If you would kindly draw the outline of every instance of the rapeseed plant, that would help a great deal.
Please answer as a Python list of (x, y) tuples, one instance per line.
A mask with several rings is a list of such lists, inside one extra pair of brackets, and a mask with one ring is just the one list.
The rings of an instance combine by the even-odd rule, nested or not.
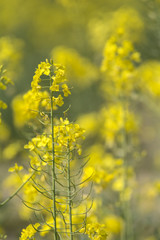
[[(121, 28), (117, 28), (115, 32), (107, 41), (104, 50), (104, 57), (101, 68), (103, 78), (101, 84), (101, 89), (106, 103), (99, 112), (99, 114), (94, 113), (89, 115), (90, 122), (85, 126), (89, 126), (89, 130), (93, 136), (98, 136), (99, 142), (95, 142), (89, 151), (91, 154), (91, 165), (87, 166), (84, 172), (84, 179), (90, 172), (94, 172), (93, 180), (95, 184), (94, 188), (99, 196), (107, 191), (111, 199), (106, 198), (109, 206), (111, 205), (113, 209), (106, 215), (101, 215), (101, 220), (110, 231), (112, 237), (129, 240), (134, 239), (133, 231), (131, 207), (130, 207), (136, 186), (136, 176), (134, 170), (134, 164), (130, 161), (134, 159), (135, 149), (138, 148), (138, 141), (137, 134), (139, 130), (139, 123), (137, 117), (131, 109), (132, 98), (139, 93), (141, 84), (139, 80), (136, 77), (138, 64), (140, 64), (140, 54), (134, 50), (133, 44), (130, 40), (126, 40), (125, 31)], [(88, 115), (85, 117), (80, 117), (79, 121), (85, 125), (88, 120)], [(92, 157), (92, 152), (94, 156)]]
[(86, 234), (93, 239), (106, 239), (107, 233), (103, 225), (96, 223), (95, 234), (91, 233), (90, 228), (94, 228), (94, 223), (87, 219), (88, 213), (92, 206), (92, 201), (89, 200), (90, 192), (85, 194), (83, 185), (91, 178), (91, 175), (86, 178), (81, 178), (85, 164), (81, 164), (80, 168), (73, 171), (75, 161), (78, 156), (82, 159), (81, 154), (82, 151), (81, 142), (84, 138), (84, 130), (78, 124), (70, 122), (67, 117), (59, 119), (55, 117), (55, 111), (64, 104), (64, 98), (71, 94), (70, 89), (67, 84), (64, 66), (56, 64), (47, 60), (39, 64), (31, 83), (31, 89), (24, 95), (21, 107), (22, 123), (28, 122), (35, 130), (36, 136), (31, 139), (24, 147), (30, 151), (29, 159), (30, 157), (29, 167), (25, 170), (26, 167), (19, 166), (16, 162), (14, 166), (9, 168), (9, 172), (13, 174), (5, 181), (7, 185), (14, 186), (15, 192), (0, 205), (2, 206), (16, 195), (22, 200), (23, 205), (29, 209), (28, 216), (31, 216), (33, 210), (35, 212), (37, 223), (31, 224), (25, 229), (22, 230), (20, 239), (31, 239), (38, 232), (41, 236), (45, 236), (52, 232), (55, 240), (64, 239), (74, 239), (77, 234)]

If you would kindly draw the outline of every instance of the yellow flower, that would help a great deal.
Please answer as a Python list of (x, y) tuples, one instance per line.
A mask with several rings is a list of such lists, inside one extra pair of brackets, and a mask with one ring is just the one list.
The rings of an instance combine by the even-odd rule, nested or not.
[(22, 170), (23, 168), (23, 166), (18, 166), (17, 162), (16, 164), (15, 162), (15, 166), (8, 169), (10, 170), (7, 171), (12, 172), (18, 172)]
[(5, 109), (7, 108), (7, 104), (5, 103), (1, 100), (0, 101), (0, 108)]
[(63, 98), (60, 94), (58, 97), (58, 98), (55, 99), (55, 101), (56, 105), (61, 106), (64, 104)]
[(32, 224), (28, 225), (27, 228), (22, 230), (21, 235), (19, 239), (20, 240), (27, 240), (34, 236), (36, 232), (36, 230), (40, 225), (41, 224), (37, 223), (33, 225)]
[(51, 91), (59, 91), (59, 85), (54, 82), (53, 82), (51, 87), (50, 88)]
[(67, 85), (68, 84), (63, 84), (62, 86), (64, 94), (65, 98), (66, 97), (70, 94), (71, 94), (71, 93)]
[(122, 95), (127, 96), (133, 92), (136, 91), (139, 86), (139, 82), (138, 79), (135, 79), (136, 73), (136, 64), (140, 62), (140, 53), (136, 52), (134, 49), (132, 42), (129, 40), (124, 40), (122, 35), (116, 33), (108, 39), (105, 46), (104, 51), (104, 58), (102, 64), (101, 70), (105, 73), (104, 76), (104, 82), (102, 85), (102, 89), (104, 93), (110, 96), (114, 93), (114, 97)]
[(93, 223), (89, 223), (88, 225), (87, 223), (85, 230), (84, 228), (80, 230), (82, 231), (79, 232), (84, 232), (88, 235), (91, 240), (106, 240), (108, 235), (108, 230), (107, 232), (105, 224)]

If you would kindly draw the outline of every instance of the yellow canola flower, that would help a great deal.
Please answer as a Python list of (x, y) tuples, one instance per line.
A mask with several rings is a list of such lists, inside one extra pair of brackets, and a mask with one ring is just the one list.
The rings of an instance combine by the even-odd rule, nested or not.
[(66, 77), (66, 73), (65, 68), (63, 65), (59, 64), (54, 64), (53, 66), (55, 67), (54, 74), (52, 77), (54, 83), (55, 82), (59, 84), (67, 81)]
[(86, 224), (85, 230), (84, 228), (80, 230), (80, 232), (87, 234), (90, 239), (93, 240), (106, 240), (108, 235), (108, 229), (106, 229), (106, 225), (105, 224), (93, 223), (88, 223), (90, 224)]
[(20, 240), (27, 240), (33, 238), (33, 237), (37, 231), (36, 230), (40, 225), (41, 224), (37, 223), (33, 225), (31, 224), (26, 227), (26, 229), (23, 229), (21, 233), (21, 235), (19, 239)]
[[(60, 124), (54, 127), (55, 131), (55, 136), (57, 136), (57, 143), (60, 145), (58, 146), (67, 147), (69, 143), (70, 150), (76, 149), (78, 152), (80, 156), (81, 153), (81, 149), (80, 140), (85, 138), (84, 136), (85, 130), (78, 125), (80, 124), (76, 124), (70, 123), (68, 119), (67, 118), (65, 119), (60, 118)], [(62, 134), (59, 134), (60, 133)]]
[[(53, 81), (52, 82), (53, 88), (51, 85), (50, 90), (53, 90), (55, 86), (59, 84), (67, 81), (65, 74), (65, 67), (59, 64), (57, 64), (49, 63), (47, 59), (46, 58), (46, 62), (41, 62), (38, 66), (38, 67), (35, 72), (35, 75), (33, 76), (33, 80), (31, 84), (32, 89), (35, 90), (41, 89), (40, 82), (43, 80), (40, 78), (44, 76), (42, 75), (49, 76), (50, 76)], [(57, 89), (58, 91), (58, 86)], [(45, 78), (44, 80), (46, 80)]]
[(113, 97), (122, 95), (124, 96), (128, 96), (139, 88), (139, 83), (138, 79), (135, 78), (136, 74), (136, 66), (140, 61), (140, 54), (134, 50), (134, 48), (132, 42), (128, 40), (124, 40), (121, 35), (115, 34), (107, 40), (104, 50), (104, 58), (102, 64), (101, 69), (105, 74), (104, 81), (102, 85), (102, 87), (103, 91), (111, 96), (113, 93)]
[(60, 94), (57, 98), (53, 98), (53, 100), (56, 106), (57, 105), (61, 107), (64, 103), (63, 98)]
[(71, 94), (71, 93), (67, 85), (68, 84), (63, 84), (62, 86), (64, 94), (65, 98), (66, 97), (70, 94)]
[(40, 78), (43, 74), (48, 76), (50, 73), (51, 64), (47, 61), (48, 62), (40, 62), (42, 63), (38, 64), (38, 68), (36, 69), (35, 74), (33, 77), (33, 80), (31, 84), (32, 89), (37, 90), (41, 88), (42, 87), (38, 84), (41, 82), (41, 78)]
[(32, 138), (32, 140), (28, 142), (29, 143), (24, 146), (25, 149), (29, 149), (29, 151), (34, 151), (38, 149), (42, 149), (40, 148), (44, 149), (45, 147), (49, 149), (50, 151), (51, 149), (51, 136), (48, 137), (44, 135), (37, 135), (36, 137)]
[[(60, 161), (60, 159), (58, 156), (61, 151), (65, 158), (65, 154), (66, 150), (69, 146), (70, 150), (71, 150), (75, 149), (78, 153), (80, 156), (82, 151), (81, 146), (81, 139), (84, 139), (84, 129), (83, 129), (77, 124), (70, 123), (68, 119), (64, 119), (60, 118), (60, 120), (57, 125), (54, 126), (55, 146), (54, 145), (55, 155), (55, 162)], [(46, 134), (48, 135), (43, 134), (45, 135), (38, 135), (30, 140), (24, 147), (26, 149), (34, 153), (38, 153), (42, 158), (44, 160), (49, 164), (52, 159), (52, 153), (51, 155), (52, 147), (52, 139), (51, 134)], [(40, 159), (37, 159), (34, 155), (33, 159), (31, 156), (31, 166), (32, 164), (39, 169), (41, 169)], [(42, 165), (46, 165), (43, 162)]]
[[(55, 64), (46, 60), (46, 62), (41, 62), (38, 66), (33, 77), (31, 84), (32, 89), (30, 90), (22, 96), (18, 96), (14, 99), (12, 104), (14, 115), (14, 123), (19, 127), (21, 127), (29, 120), (37, 118), (39, 115), (42, 116), (41, 113), (47, 111), (51, 111), (51, 96), (52, 98), (53, 106), (53, 110), (57, 110), (57, 107), (61, 107), (64, 103), (64, 97), (68, 97), (71, 93), (69, 88), (65, 81), (67, 81), (65, 73), (65, 67), (59, 64)], [(54, 95), (55, 92), (63, 93), (58, 95), (59, 94)], [(50, 83), (50, 87), (48, 86)]]
[(23, 166), (18, 166), (17, 162), (16, 164), (15, 162), (15, 166), (8, 169), (10, 170), (7, 171), (12, 172), (17, 172), (17, 173), (22, 170), (23, 170)]
[(1, 100), (0, 101), (0, 108), (2, 109), (6, 109), (7, 108), (7, 104), (5, 103)]
[[(86, 178), (94, 182), (95, 183), (94, 187), (96, 192), (100, 192), (114, 183), (119, 176), (119, 175), (123, 173), (123, 163), (124, 165), (123, 159), (119, 158), (115, 158), (111, 155), (105, 153), (104, 148), (102, 145), (93, 145), (89, 150), (91, 156), (90, 158), (89, 165), (84, 168), (83, 177), (82, 175), (82, 180), (83, 182)], [(86, 181), (86, 183), (84, 185), (88, 183)]]

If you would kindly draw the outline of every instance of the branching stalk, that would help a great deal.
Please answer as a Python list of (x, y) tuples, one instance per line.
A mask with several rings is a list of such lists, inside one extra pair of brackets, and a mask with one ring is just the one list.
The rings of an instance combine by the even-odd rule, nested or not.
[[(51, 127), (52, 131), (51, 129), (52, 139), (52, 192), (53, 208), (53, 214), (54, 222), (53, 220), (54, 230), (54, 239), (57, 240), (58, 240), (57, 235), (57, 230), (56, 217), (57, 219), (56, 212), (56, 193), (55, 195), (56, 188), (55, 190), (56, 181), (55, 164), (55, 157), (54, 140), (54, 130), (53, 113), (53, 94), (51, 90), (51, 100), (50, 98), (51, 102)], [(50, 85), (52, 84), (52, 80), (50, 78)]]

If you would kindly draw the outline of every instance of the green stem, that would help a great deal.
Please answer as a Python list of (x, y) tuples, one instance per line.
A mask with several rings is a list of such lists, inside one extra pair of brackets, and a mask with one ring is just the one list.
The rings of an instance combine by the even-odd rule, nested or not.
[[(54, 143), (54, 130), (53, 113), (53, 94), (51, 90), (51, 125), (52, 131), (51, 129), (52, 141), (52, 191), (53, 207), (53, 214), (54, 222), (53, 220), (54, 230), (54, 239), (57, 240), (58, 240), (57, 234), (57, 230), (56, 217), (57, 219), (56, 212), (56, 198), (55, 189), (56, 181), (55, 164), (55, 156), (54, 152), (55, 154)], [(50, 79), (50, 86), (52, 83), (52, 79)]]
[(71, 181), (70, 177), (71, 179), (70, 172), (70, 155), (69, 146), (69, 142), (68, 144), (67, 159), (67, 177), (68, 193), (68, 198), (69, 214), (69, 222), (70, 236), (70, 240), (73, 240), (73, 236), (72, 225), (72, 207), (71, 192)]

